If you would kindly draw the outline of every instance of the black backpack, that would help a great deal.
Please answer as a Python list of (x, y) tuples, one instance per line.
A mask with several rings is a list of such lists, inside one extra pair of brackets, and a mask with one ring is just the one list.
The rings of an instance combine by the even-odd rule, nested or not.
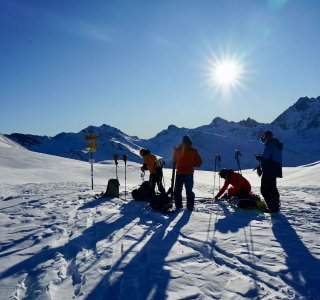
[(156, 194), (151, 197), (149, 201), (149, 204), (154, 210), (158, 210), (162, 212), (167, 212), (173, 207), (172, 202), (170, 197), (167, 192), (166, 194)]
[(134, 200), (141, 201), (146, 201), (150, 199), (152, 195), (152, 191), (150, 186), (150, 182), (148, 181), (144, 181), (140, 186), (139, 188), (132, 190), (132, 196)]
[(253, 194), (245, 197), (241, 197), (241, 196), (238, 197), (237, 206), (238, 208), (253, 209), (263, 209), (265, 208), (265, 204), (264, 203), (259, 196), (260, 195)]
[(120, 184), (118, 179), (110, 179), (108, 182), (107, 188), (105, 194), (105, 196), (118, 197), (119, 197), (119, 188)]

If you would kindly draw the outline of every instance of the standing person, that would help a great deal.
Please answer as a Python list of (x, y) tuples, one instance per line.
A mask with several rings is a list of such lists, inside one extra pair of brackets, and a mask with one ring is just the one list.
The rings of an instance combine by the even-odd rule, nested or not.
[(185, 186), (187, 199), (187, 210), (192, 211), (194, 207), (194, 201), (195, 195), (193, 191), (193, 187), (194, 181), (193, 179), (194, 167), (200, 167), (202, 163), (202, 160), (197, 151), (192, 145), (191, 141), (190, 136), (186, 135), (182, 137), (182, 142), (179, 147), (174, 149), (174, 161), (176, 164), (176, 181), (174, 191), (175, 205), (177, 210), (183, 207), (182, 202), (182, 193), (183, 185)]
[(162, 194), (166, 192), (162, 184), (162, 182), (163, 174), (162, 169), (156, 156), (149, 151), (151, 150), (145, 149), (141, 149), (139, 153), (143, 158), (143, 165), (140, 170), (149, 170), (150, 174), (150, 185), (152, 193), (155, 194), (155, 188), (156, 184), (157, 184), (159, 192)]
[(226, 191), (229, 185), (233, 186), (229, 188), (228, 191), (227, 197), (229, 198), (233, 196), (247, 196), (251, 194), (251, 186), (248, 180), (240, 174), (233, 171), (235, 170), (223, 168), (219, 173), (219, 176), (225, 180), (223, 187), (222, 187), (218, 193), (215, 197), (214, 197), (216, 201)]
[(277, 187), (276, 177), (281, 178), (282, 176), (282, 153), (283, 145), (278, 139), (274, 138), (272, 132), (267, 130), (260, 137), (261, 141), (265, 144), (265, 146), (263, 154), (256, 154), (256, 159), (261, 162), (262, 171), (261, 184), (261, 193), (265, 200), (267, 205), (270, 212), (279, 212), (280, 206), (280, 196)]

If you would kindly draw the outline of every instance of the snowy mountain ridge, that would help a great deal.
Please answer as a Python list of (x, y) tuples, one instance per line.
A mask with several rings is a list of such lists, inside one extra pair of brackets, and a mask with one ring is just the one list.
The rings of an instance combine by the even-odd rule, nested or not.
[(298, 166), (320, 160), (319, 140), (320, 132), (320, 97), (316, 98), (303, 97), (277, 117), (274, 121), (269, 124), (260, 123), (250, 118), (239, 122), (230, 122), (219, 117), (214, 118), (210, 124), (192, 129), (170, 125), (151, 139), (140, 139), (135, 136), (130, 136), (118, 129), (105, 124), (99, 127), (90, 126), (77, 133), (61, 133), (53, 137), (29, 135), (16, 133), (5, 136), (30, 150), (64, 157), (77, 159), (85, 161), (89, 156), (87, 151), (84, 135), (91, 130), (99, 136), (97, 143), (97, 151), (94, 156), (96, 162), (112, 159), (114, 153), (118, 153), (120, 158), (123, 154), (128, 154), (130, 161), (141, 162), (138, 152), (141, 147), (148, 148), (166, 161), (167, 165), (171, 165), (172, 148), (180, 143), (181, 137), (186, 134), (190, 135), (194, 145), (198, 150), (204, 161), (202, 169), (207, 170), (212, 170), (215, 156), (218, 152), (222, 158), (222, 166), (236, 168), (235, 155), (235, 150), (239, 148), (241, 155), (241, 167), (246, 168), (255, 167), (256, 163), (254, 154), (263, 150), (263, 145), (259, 142), (259, 137), (264, 130), (269, 129), (284, 143), (284, 166)]

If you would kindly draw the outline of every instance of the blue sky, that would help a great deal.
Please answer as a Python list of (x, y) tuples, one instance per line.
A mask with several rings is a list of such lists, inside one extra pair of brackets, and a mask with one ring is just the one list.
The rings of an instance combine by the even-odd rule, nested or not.
[[(126, 133), (144, 138), (150, 138), (171, 124), (192, 128), (210, 123), (217, 116), (233, 121), (238, 121), (251, 117), (260, 122), (271, 122), (301, 96), (319, 97), (320, 77), (320, 0), (210, 0), (114, 1), (98, 0), (92, 1), (0, 0), (0, 96), (1, 106), (0, 133), (17, 132), (53, 136), (61, 132), (77, 132), (88, 126), (107, 124), (118, 128)], [(214, 66), (227, 59), (239, 65), (237, 81), (228, 87), (217, 85), (212, 76)]]

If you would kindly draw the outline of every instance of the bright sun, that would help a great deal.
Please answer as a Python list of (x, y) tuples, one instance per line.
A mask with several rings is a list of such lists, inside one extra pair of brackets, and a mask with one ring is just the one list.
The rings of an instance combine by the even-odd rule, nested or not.
[(238, 66), (234, 62), (230, 61), (225, 61), (218, 63), (213, 71), (213, 80), (219, 85), (223, 86), (227, 86), (234, 85), (237, 81), (239, 79), (240, 71)]
[(239, 64), (235, 61), (229, 60), (222, 60), (224, 61), (219, 61), (214, 64), (212, 72), (212, 78), (215, 84), (221, 87), (226, 87), (226, 88), (235, 86), (239, 83), (241, 72), (241, 68)]
[(211, 85), (216, 89), (221, 91), (225, 95), (230, 94), (232, 90), (243, 88), (242, 80), (243, 81), (244, 70), (243, 59), (233, 56), (229, 55), (225, 55), (221, 58), (215, 57), (209, 60), (208, 68), (209, 74), (208, 78)]

